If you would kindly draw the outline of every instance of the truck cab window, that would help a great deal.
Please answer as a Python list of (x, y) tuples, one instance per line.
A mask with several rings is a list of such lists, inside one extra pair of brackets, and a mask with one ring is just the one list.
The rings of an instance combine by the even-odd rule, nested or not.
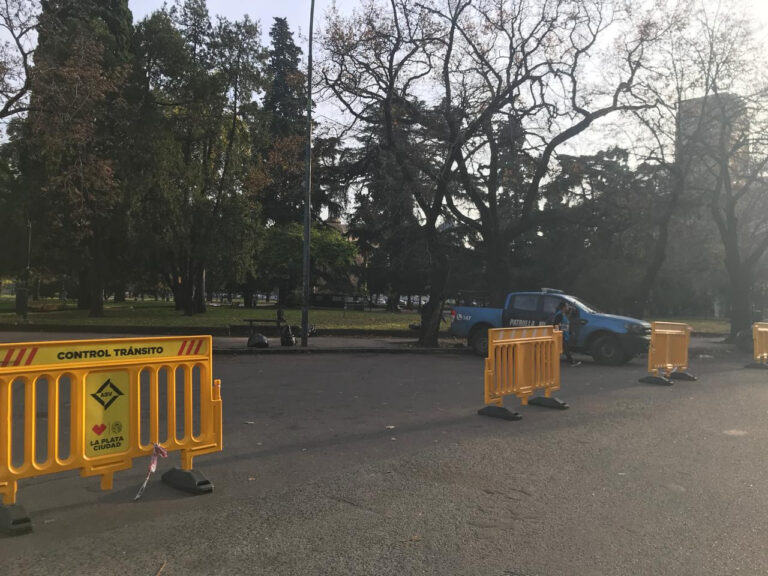
[(548, 323), (550, 323), (554, 317), (556, 310), (558, 306), (563, 300), (562, 298), (554, 296), (543, 296), (543, 306), (542, 310), (543, 320)]
[(515, 296), (512, 307), (515, 311), (524, 312), (535, 312), (538, 307), (538, 302), (539, 298), (538, 295), (532, 295), (524, 294)]
[(524, 326), (537, 325), (539, 322), (539, 314), (538, 310), (539, 306), (539, 294), (516, 294), (510, 303), (510, 309), (504, 311), (503, 321), (505, 326)]

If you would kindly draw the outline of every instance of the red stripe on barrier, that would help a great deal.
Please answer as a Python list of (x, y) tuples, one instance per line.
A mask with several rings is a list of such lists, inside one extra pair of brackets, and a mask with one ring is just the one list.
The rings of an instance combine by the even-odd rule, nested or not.
[(29, 355), (25, 364), (25, 365), (30, 366), (38, 350), (37, 346), (31, 350), (31, 351)]
[(195, 348), (193, 355), (197, 355), (203, 343), (203, 339), (199, 340), (197, 345)]
[(3, 358), (2, 366), (5, 367), (9, 364), (10, 359), (14, 351), (14, 349), (9, 349), (4, 359)]
[(184, 340), (177, 354), (179, 356), (184, 355), (184, 351), (187, 345), (188, 340)]
[(23, 357), (26, 352), (27, 348), (21, 348), (19, 353), (13, 365), (14, 366), (19, 366), (21, 363)]

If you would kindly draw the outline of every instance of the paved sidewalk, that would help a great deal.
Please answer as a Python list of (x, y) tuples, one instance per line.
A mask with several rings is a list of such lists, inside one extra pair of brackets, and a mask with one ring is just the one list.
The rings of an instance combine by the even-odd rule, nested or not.
[[(299, 337), (296, 345), (291, 347), (281, 347), (279, 337), (269, 338), (269, 349), (247, 348), (247, 336), (213, 336), (213, 353), (260, 353), (264, 354), (279, 353), (323, 352), (408, 351), (426, 351), (417, 347), (417, 337), (356, 336), (310, 336), (306, 349), (301, 347)], [(118, 333), (103, 333), (33, 332), (29, 331), (7, 332), (0, 331), (0, 343), (12, 343), (79, 340), (121, 338), (152, 338), (156, 335)], [(462, 342), (457, 339), (447, 338), (441, 339), (439, 348), (427, 350), (436, 351), (467, 351)]]
[[(412, 338), (400, 337), (372, 336), (319, 336), (309, 337), (307, 348), (302, 348), (299, 342), (294, 347), (281, 347), (279, 338), (269, 338), (269, 349), (247, 348), (247, 336), (237, 337), (213, 336), (214, 354), (272, 354), (295, 353), (392, 352), (422, 352), (470, 353), (463, 340), (448, 338), (441, 339), (438, 348), (419, 348), (415, 334)], [(44, 341), (120, 338), (150, 338), (151, 336), (136, 334), (80, 333), (48, 332), (0, 332), (0, 343), (14, 343)], [(747, 355), (733, 345), (724, 343), (724, 336), (692, 336), (689, 351), (690, 358), (735, 355)]]

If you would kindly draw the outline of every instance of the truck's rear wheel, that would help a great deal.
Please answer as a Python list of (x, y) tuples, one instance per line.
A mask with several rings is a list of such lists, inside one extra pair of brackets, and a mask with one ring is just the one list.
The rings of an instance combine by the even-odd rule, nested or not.
[(475, 327), (470, 334), (468, 340), (469, 345), (478, 356), (487, 357), (488, 353), (488, 335), (489, 325), (481, 325)]

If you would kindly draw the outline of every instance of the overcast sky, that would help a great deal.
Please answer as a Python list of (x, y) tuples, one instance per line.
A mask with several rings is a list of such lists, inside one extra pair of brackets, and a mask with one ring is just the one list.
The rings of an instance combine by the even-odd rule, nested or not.
[[(269, 42), (268, 33), (274, 17), (286, 17), (298, 43), (299, 42), (298, 31), (303, 36), (308, 35), (311, 1), (306, 0), (208, 0), (208, 7), (211, 14), (224, 16), (231, 20), (238, 19), (247, 14), (254, 20), (261, 22), (265, 44)], [(164, 0), (129, 0), (129, 4), (136, 22), (153, 11), (162, 7)], [(326, 11), (332, 4), (334, 0), (315, 0), (315, 27), (321, 25), (324, 19)], [(360, 3), (356, 0), (336, 0), (336, 4), (343, 12)], [(172, 0), (167, 3), (173, 5)]]
[[(307, 37), (309, 25), (310, 0), (208, 0), (209, 13), (221, 15), (233, 20), (241, 18), (246, 13), (253, 19), (262, 23), (262, 32), (265, 44), (269, 43), (268, 33), (274, 17), (286, 17), (298, 43), (305, 44), (303, 37)], [(759, 37), (768, 38), (768, 0), (745, 0), (757, 20), (761, 22), (756, 29)], [(133, 13), (135, 22), (142, 19), (151, 12), (162, 7), (164, 0), (129, 0), (129, 5)], [(333, 0), (315, 0), (315, 30), (323, 23), (327, 9), (333, 4)], [(342, 12), (349, 12), (354, 6), (359, 4), (359, 0), (336, 0), (336, 4)], [(719, 0), (710, 0), (714, 5)], [(173, 0), (169, 0), (168, 4), (173, 4)]]

